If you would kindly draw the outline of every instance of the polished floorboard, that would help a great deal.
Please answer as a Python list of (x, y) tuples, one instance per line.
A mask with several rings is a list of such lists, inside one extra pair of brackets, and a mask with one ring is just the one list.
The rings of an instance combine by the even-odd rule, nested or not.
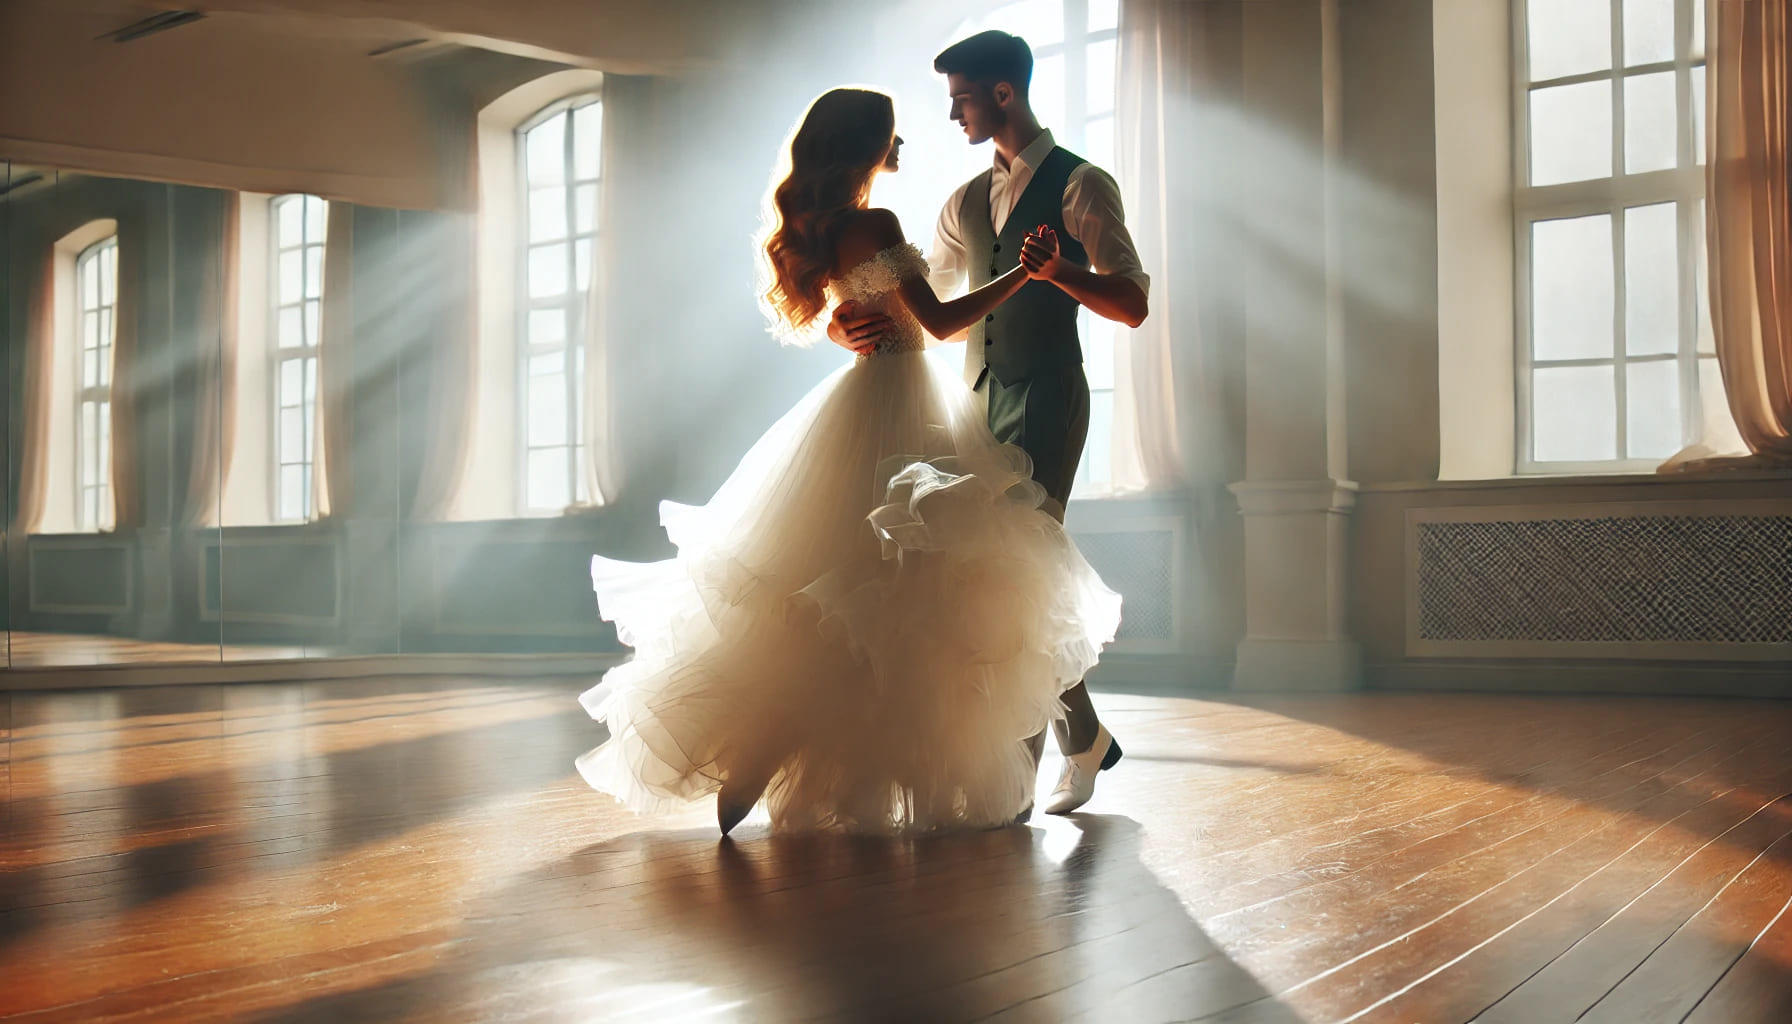
[(180, 643), (94, 634), (32, 632), (15, 630), (6, 635), (7, 662), (12, 667), (80, 667), (154, 663), (160, 664), (209, 663), (249, 660), (286, 660), (310, 657), (326, 657), (333, 653), (328, 648), (265, 644)]
[(974, 1021), (1769, 1022), (1792, 1018), (1792, 702), (1398, 694), (1280, 697), (1098, 695), (1098, 707), (1129, 753), (1083, 814), (1005, 830), (904, 841), (768, 835), (758, 817), (721, 843), (706, 804), (671, 817), (638, 819), (582, 786), (570, 763), (596, 736), (574, 699), (581, 680), (375, 680), (0, 694), (0, 1016), (21, 1021)]

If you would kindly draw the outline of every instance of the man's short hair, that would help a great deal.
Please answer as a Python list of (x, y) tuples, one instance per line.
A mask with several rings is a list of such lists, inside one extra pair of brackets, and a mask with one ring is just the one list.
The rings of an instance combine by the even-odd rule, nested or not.
[(948, 47), (937, 56), (934, 63), (935, 71), (942, 74), (961, 74), (974, 81), (984, 83), (1009, 82), (1022, 96), (1028, 93), (1033, 66), (1033, 57), (1029, 46), (1023, 38), (998, 30), (989, 30), (968, 37)]

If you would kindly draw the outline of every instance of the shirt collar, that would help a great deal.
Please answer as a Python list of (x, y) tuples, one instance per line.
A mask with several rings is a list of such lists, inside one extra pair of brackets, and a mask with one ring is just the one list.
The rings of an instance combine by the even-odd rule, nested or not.
[(1011, 177), (1014, 173), (1016, 166), (1023, 166), (1030, 172), (1036, 169), (1055, 147), (1055, 141), (1050, 129), (1045, 129), (1017, 155), (1009, 166), (1003, 167), (999, 150), (995, 157), (996, 168)]

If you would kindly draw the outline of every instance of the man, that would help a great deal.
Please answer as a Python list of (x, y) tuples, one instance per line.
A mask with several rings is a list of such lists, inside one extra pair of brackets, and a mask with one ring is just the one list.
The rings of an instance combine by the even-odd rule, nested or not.
[[(1090, 400), (1077, 327), (1078, 307), (1135, 327), (1148, 315), (1148, 282), (1125, 224), (1118, 188), (1111, 175), (1056, 145), (1050, 132), (1042, 128), (1027, 99), (1034, 59), (1024, 39), (991, 30), (954, 44), (936, 57), (935, 70), (946, 75), (951, 102), (949, 117), (960, 124), (972, 145), (994, 141), (994, 166), (955, 191), (941, 212), (930, 262), (934, 290), (946, 297), (967, 283), (975, 288), (1020, 264), (1032, 278), (1016, 295), (966, 333), (965, 381), (986, 401), (989, 426), (998, 440), (1020, 446), (1033, 460), (1035, 478), (1049, 494), (1048, 510), (1062, 520), (1087, 434)], [(1080, 683), (1064, 694), (1068, 717), (1054, 726), (1066, 766), (1044, 810), (1065, 815), (1091, 798), (1097, 773), (1117, 763), (1122, 751), (1097, 717), (1085, 686)], [(836, 310), (827, 330), (831, 339), (854, 352), (868, 352), (889, 324), (883, 316), (861, 317), (845, 307)], [(1034, 227), (1044, 228), (1043, 241), (1026, 237)], [(1037, 760), (1044, 735), (1030, 741)]]

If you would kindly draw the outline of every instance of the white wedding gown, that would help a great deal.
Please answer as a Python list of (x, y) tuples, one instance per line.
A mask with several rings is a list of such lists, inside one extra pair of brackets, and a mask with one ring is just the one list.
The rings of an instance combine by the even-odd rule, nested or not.
[(927, 272), (920, 251), (907, 245), (882, 252), (833, 285), (834, 295), (892, 315), (897, 327), (876, 352), (829, 376), (768, 430), (705, 507), (662, 505), (662, 521), (679, 554), (651, 565), (595, 558), (591, 570), (600, 610), (635, 654), (580, 698), (584, 707), (610, 731), (606, 742), (577, 759), (586, 781), (642, 813), (661, 811), (715, 792), (728, 779), (763, 782), (774, 829), (885, 832), (1005, 824), (1032, 801), (1035, 769), (1023, 742), (1063, 713), (1059, 695), (1082, 678), (1117, 631), (1120, 605), (1042, 504), (1023, 451), (994, 441), (976, 395), (924, 354), (922, 330), (895, 292), (901, 277)]

